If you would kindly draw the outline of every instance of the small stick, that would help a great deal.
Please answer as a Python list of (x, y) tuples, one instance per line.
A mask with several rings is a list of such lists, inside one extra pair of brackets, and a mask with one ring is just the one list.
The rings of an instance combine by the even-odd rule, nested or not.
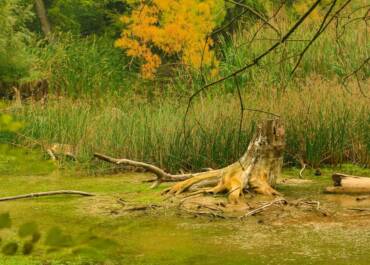
[(21, 195), (6, 197), (0, 198), (0, 201), (6, 201), (22, 199), (27, 198), (42, 197), (46, 196), (59, 195), (72, 195), (91, 196), (95, 196), (94, 194), (81, 191), (67, 190), (61, 190), (57, 191), (53, 191), (43, 192), (33, 193)]
[(246, 213), (243, 217), (247, 217), (263, 211), (265, 209), (277, 203), (282, 202), (286, 202), (286, 200), (284, 199), (277, 199), (270, 202), (271, 203), (264, 204), (264, 205), (253, 210)]
[(123, 207), (123, 211), (139, 211), (143, 210), (152, 209), (160, 207), (159, 205), (154, 204), (151, 204), (147, 205), (140, 205), (132, 206), (124, 208)]
[(363, 211), (370, 211), (370, 208), (346, 208), (349, 210), (358, 211), (362, 212)]
[(303, 165), (299, 173), (299, 177), (301, 178), (305, 178), (303, 176), (303, 171), (305, 170), (306, 166), (306, 165), (304, 162)]

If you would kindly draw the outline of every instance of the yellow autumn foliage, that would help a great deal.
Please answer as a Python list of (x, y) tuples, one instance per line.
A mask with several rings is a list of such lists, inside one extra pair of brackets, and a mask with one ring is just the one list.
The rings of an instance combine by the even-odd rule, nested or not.
[[(310, 15), (307, 20), (310, 22), (316, 23), (321, 20), (322, 20), (323, 16), (323, 8), (327, 8), (331, 2), (332, 1), (327, 0), (323, 0), (319, 6), (319, 7), (314, 10), (313, 11)], [(310, 8), (315, 1), (316, 0), (296, 0), (293, 5), (294, 10), (297, 14), (302, 15)]]
[(199, 68), (203, 59), (203, 65), (215, 73), (218, 63), (214, 53), (211, 49), (213, 43), (211, 38), (205, 43), (207, 35), (211, 33), (215, 27), (221, 23), (225, 15), (224, 0), (153, 0), (151, 1), (130, 1), (133, 8), (131, 13), (121, 17), (121, 21), (125, 26), (120, 38), (116, 40), (115, 46), (124, 49), (128, 56), (141, 60), (141, 74), (143, 78), (152, 79), (155, 75), (164, 58), (174, 58), (179, 62), (193, 68)]

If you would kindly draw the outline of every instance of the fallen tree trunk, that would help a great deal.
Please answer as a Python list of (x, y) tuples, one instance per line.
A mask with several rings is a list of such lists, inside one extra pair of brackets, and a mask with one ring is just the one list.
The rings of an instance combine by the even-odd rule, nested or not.
[[(197, 193), (214, 193), (227, 192), (230, 203), (237, 204), (245, 189), (251, 190), (261, 194), (270, 195), (280, 195), (273, 187), (279, 174), (280, 174), (283, 162), (283, 153), (285, 145), (285, 131), (281, 120), (277, 119), (269, 119), (260, 124), (245, 153), (241, 158), (229, 166), (219, 169), (205, 172), (175, 175), (168, 173), (161, 169), (150, 164), (126, 159), (118, 159), (97, 153), (93, 154), (96, 158), (119, 165), (126, 165), (136, 167), (141, 167), (157, 176), (157, 184), (164, 182), (179, 182), (163, 192), (176, 195), (188, 190), (197, 187)], [(203, 187), (208, 185), (213, 185), (213, 187)]]
[(361, 193), (370, 193), (370, 178), (368, 177), (363, 177), (350, 175), (339, 173), (334, 173), (332, 176), (334, 186), (325, 188), (325, 192), (328, 193), (352, 193), (356, 194)]

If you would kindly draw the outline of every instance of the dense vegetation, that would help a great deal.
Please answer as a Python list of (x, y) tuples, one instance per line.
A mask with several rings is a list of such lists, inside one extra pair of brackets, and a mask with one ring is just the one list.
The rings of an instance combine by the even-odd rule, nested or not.
[[(254, 111), (245, 111), (240, 127), (239, 91), (245, 108), (274, 113), (283, 117), (288, 131), (286, 162), (291, 165), (307, 163), (313, 167), (348, 162), (369, 165), (370, 141), (370, 111), (368, 101), (370, 70), (367, 66), (369, 54), (366, 2), (361, 0), (351, 1), (336, 20), (329, 24), (304, 55), (297, 69), (292, 73), (300, 53), (315, 34), (331, 5), (324, 0), (296, 31), (291, 38), (254, 67), (210, 88), (196, 98), (184, 123), (184, 118), (189, 96), (207, 83), (228, 75), (251, 61), (278, 40), (308, 8), (313, 1), (286, 1), (285, 6), (278, 1), (245, 0), (239, 3), (231, 1), (135, 1), (106, 0), (102, 1), (87, 1), (51, 0), (43, 1), (52, 32), (45, 32), (31, 0), (3, 0), (0, 5), (0, 93), (5, 98), (15, 98), (13, 86), (21, 91), (22, 107), (7, 101), (4, 108), (8, 118), (12, 115), (24, 125), (17, 135), (2, 132), (1, 138), (5, 141), (39, 148), (46, 143), (65, 143), (77, 145), (79, 163), (91, 165), (91, 154), (95, 151), (103, 151), (121, 157), (150, 161), (172, 170), (223, 166), (236, 159), (244, 149), (250, 138), (257, 120), (272, 115)], [(257, 14), (246, 12), (244, 4)], [(338, 1), (335, 10), (346, 1)], [(267, 23), (266, 18), (276, 16)]]

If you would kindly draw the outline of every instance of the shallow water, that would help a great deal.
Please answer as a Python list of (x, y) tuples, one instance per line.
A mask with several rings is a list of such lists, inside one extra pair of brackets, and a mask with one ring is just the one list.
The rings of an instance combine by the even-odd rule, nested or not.
[[(88, 198), (59, 196), (6, 202), (0, 202), (0, 213), (9, 212), (13, 222), (12, 229), (0, 230), (0, 236), (4, 242), (14, 240), (23, 241), (17, 235), (17, 230), (23, 222), (35, 221), (44, 235), (51, 227), (58, 226), (67, 234), (76, 237), (87, 234), (113, 240), (115, 246), (100, 250), (94, 258), (73, 253), (73, 249), (66, 248), (60, 251), (48, 252), (44, 236), (31, 256), (24, 256), (19, 252), (13, 257), (0, 256), (0, 265), (27, 264), (68, 264), (85, 264), (87, 258), (93, 264), (142, 264), (148, 265), (197, 264), (201, 265), (216, 264), (233, 265), (244, 264), (343, 264), (364, 265), (370, 264), (370, 216), (359, 217), (355, 220), (331, 217), (296, 219), (291, 222), (284, 221), (287, 216), (271, 216), (267, 219), (262, 215), (252, 216), (244, 221), (236, 219), (225, 220), (202, 217), (195, 218), (184, 214), (172, 208), (166, 208), (156, 211), (139, 212), (134, 214), (116, 214), (114, 211), (118, 197), (130, 202), (150, 203), (155, 202), (160, 203), (164, 200), (159, 194), (162, 187), (152, 190), (140, 181), (147, 176), (140, 174), (123, 174), (111, 176), (88, 177), (75, 175), (71, 172), (58, 171), (56, 166), (45, 160), (37, 153), (29, 153), (26, 160), (19, 159), (25, 154), (10, 153), (11, 159), (4, 160), (4, 155), (0, 157), (0, 197), (39, 191), (62, 189), (75, 189), (96, 193), (97, 196)], [(354, 196), (323, 195), (320, 190), (331, 181), (328, 176), (322, 176), (307, 183), (295, 185), (279, 184), (278, 189), (291, 198), (307, 197), (320, 200), (324, 205), (334, 205), (339, 208), (344, 207), (370, 207), (370, 200), (357, 201)], [(295, 173), (290, 170), (285, 173), (285, 177)], [(27, 165), (19, 165), (25, 161)]]

